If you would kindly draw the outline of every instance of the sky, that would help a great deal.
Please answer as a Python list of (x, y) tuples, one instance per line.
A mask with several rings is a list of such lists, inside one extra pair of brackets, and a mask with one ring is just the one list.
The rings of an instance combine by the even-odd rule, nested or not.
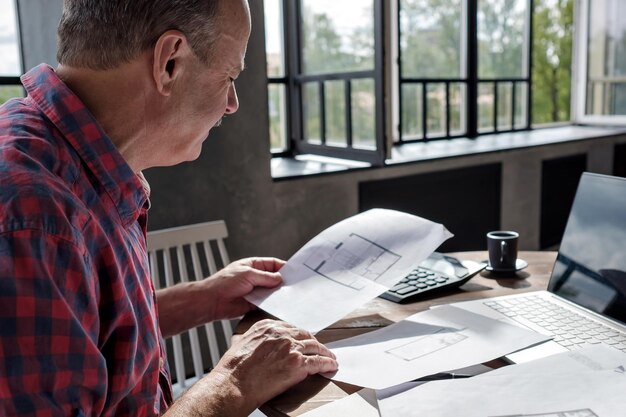
[(14, 76), (22, 74), (19, 61), (19, 54), (17, 46), (16, 24), (16, 20), (13, 0), (0, 0), (0, 76)]

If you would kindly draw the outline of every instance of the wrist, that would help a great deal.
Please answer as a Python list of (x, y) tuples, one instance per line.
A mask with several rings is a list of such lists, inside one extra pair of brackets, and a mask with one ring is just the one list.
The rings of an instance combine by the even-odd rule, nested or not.
[(189, 414), (186, 415), (233, 417), (246, 417), (256, 408), (253, 404), (249, 404), (241, 390), (229, 374), (215, 369), (195, 384), (180, 400), (186, 408), (182, 409)]

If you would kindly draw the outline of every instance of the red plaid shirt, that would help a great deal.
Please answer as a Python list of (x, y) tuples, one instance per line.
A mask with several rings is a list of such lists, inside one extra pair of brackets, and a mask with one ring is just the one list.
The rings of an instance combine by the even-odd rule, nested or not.
[(171, 392), (164, 345), (158, 326), (155, 295), (149, 273), (146, 249), (146, 223), (149, 200), (140, 178), (132, 171), (98, 123), (75, 94), (62, 83), (50, 67), (41, 65), (23, 76), (22, 81), (28, 93), (26, 99), (12, 100), (0, 108), (0, 415), (41, 416), (152, 416), (164, 411), (171, 402)]

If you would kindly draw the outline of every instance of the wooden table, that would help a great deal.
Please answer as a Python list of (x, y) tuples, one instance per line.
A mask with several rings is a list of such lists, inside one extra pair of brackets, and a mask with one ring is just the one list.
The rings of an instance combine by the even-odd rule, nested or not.
[[(315, 335), (319, 340), (325, 343), (342, 339), (375, 330), (401, 320), (415, 313), (426, 310), (432, 305), (448, 303), (546, 289), (552, 268), (556, 258), (556, 252), (535, 252), (521, 251), (518, 256), (527, 261), (529, 266), (513, 275), (504, 277), (484, 271), (474, 277), (460, 288), (441, 294), (436, 298), (403, 305), (377, 298)], [(315, 374), (264, 405), (260, 410), (270, 417), (297, 416), (327, 403), (344, 397), (361, 389), (360, 387), (338, 382), (334, 382)], [(241, 334), (255, 322), (265, 317), (262, 312), (257, 311), (247, 315), (239, 324), (235, 333)], [(477, 252), (459, 252), (451, 254), (461, 259), (480, 261), (487, 259), (487, 253), (483, 251)]]

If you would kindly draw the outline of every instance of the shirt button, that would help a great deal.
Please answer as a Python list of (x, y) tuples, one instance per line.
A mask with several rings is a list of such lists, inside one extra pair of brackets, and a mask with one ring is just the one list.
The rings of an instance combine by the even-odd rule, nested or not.
[(161, 369), (165, 368), (164, 367), (165, 362), (163, 358), (161, 358), (163, 357), (159, 358), (159, 368)]

